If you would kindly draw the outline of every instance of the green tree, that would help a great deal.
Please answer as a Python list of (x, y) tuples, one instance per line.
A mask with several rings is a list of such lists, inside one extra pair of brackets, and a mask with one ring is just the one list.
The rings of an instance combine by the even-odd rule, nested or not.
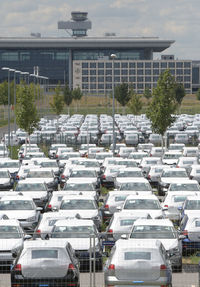
[(120, 104), (123, 108), (123, 114), (125, 111), (125, 107), (129, 101), (130, 99), (129, 87), (127, 83), (123, 83), (115, 87), (114, 94), (115, 94), (115, 98)]
[(145, 88), (143, 96), (147, 99), (147, 101), (152, 97), (151, 90), (149, 88)]
[(80, 101), (83, 95), (83, 94), (79, 86), (77, 88), (73, 89), (72, 94), (74, 101), (75, 99), (76, 105), (76, 112), (77, 110), (77, 102)]
[(173, 76), (171, 74), (169, 70), (167, 70), (160, 74), (157, 84), (157, 86), (154, 90), (153, 89), (152, 100), (147, 110), (147, 117), (151, 120), (152, 126), (152, 128), (154, 132), (162, 135), (162, 146), (163, 144), (163, 137), (165, 133), (167, 128), (175, 121), (175, 117), (173, 115), (175, 112), (177, 108), (177, 104), (175, 96), (175, 80)]
[(64, 108), (64, 103), (63, 96), (61, 93), (60, 83), (55, 89), (55, 94), (53, 96), (53, 100), (50, 104), (51, 107), (58, 117), (61, 114)]
[(197, 101), (198, 99), (200, 102), (200, 90), (199, 88), (196, 94)]
[[(28, 86), (24, 84), (25, 85), (20, 85), (17, 87), (16, 96), (17, 103), (16, 108), (16, 121), (18, 126), (22, 129), (27, 132), (29, 136), (33, 133), (34, 129), (38, 127), (39, 117), (37, 112), (37, 108), (34, 99), (34, 95), (31, 88)], [(27, 145), (27, 141), (26, 139), (26, 143)]]
[(63, 91), (64, 101), (68, 108), (68, 115), (69, 113), (69, 107), (73, 100), (73, 96), (72, 92), (69, 87), (68, 84), (66, 84)]
[(129, 92), (130, 94), (131, 99), (129, 100), (128, 105), (129, 108), (131, 112), (135, 115), (139, 115), (142, 109), (143, 104), (142, 103), (141, 96), (135, 93), (132, 87)]
[(175, 83), (175, 98), (179, 106), (179, 114), (180, 112), (180, 108), (182, 101), (185, 96), (186, 92), (185, 94), (185, 90), (183, 84), (179, 83)]

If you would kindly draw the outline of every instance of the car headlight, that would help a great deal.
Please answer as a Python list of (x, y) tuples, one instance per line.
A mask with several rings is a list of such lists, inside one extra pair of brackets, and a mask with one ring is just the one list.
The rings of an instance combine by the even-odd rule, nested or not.
[(28, 222), (36, 221), (36, 216), (33, 216), (28, 218), (27, 219)]

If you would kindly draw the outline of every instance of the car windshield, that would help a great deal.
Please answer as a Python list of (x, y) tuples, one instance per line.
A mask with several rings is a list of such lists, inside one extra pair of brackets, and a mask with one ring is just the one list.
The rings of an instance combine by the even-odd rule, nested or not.
[(22, 238), (22, 234), (19, 232), (19, 228), (16, 226), (8, 226), (4, 225), (6, 226), (0, 226), (0, 239), (13, 239)]
[(43, 162), (40, 164), (42, 168), (43, 166), (44, 168), (47, 167), (58, 167), (57, 163), (52, 161), (53, 162), (49, 161), (51, 162)]
[(58, 257), (58, 250), (42, 250), (38, 249), (40, 250), (33, 250), (31, 251), (32, 259), (38, 259), (43, 258), (41, 259), (46, 258), (57, 259)]
[(176, 203), (180, 202), (184, 202), (187, 198), (187, 196), (174, 196), (174, 202)]
[(120, 219), (120, 226), (132, 226), (136, 219)]
[(182, 177), (187, 178), (188, 176), (186, 171), (185, 170), (181, 171), (177, 169), (178, 170), (170, 170), (164, 171), (161, 177)]
[(68, 183), (64, 186), (63, 190), (78, 191), (95, 191), (94, 187), (92, 183)]
[(166, 159), (177, 159), (181, 156), (178, 154), (165, 154), (163, 158)]
[(169, 190), (170, 191), (200, 191), (199, 186), (196, 184), (189, 184), (191, 183), (183, 184), (174, 183), (170, 185)]
[(118, 177), (143, 177), (142, 172), (140, 171), (121, 171), (123, 172), (119, 172), (117, 176)]
[(42, 183), (27, 183), (19, 182), (16, 187), (15, 191), (46, 191), (45, 185)]
[(72, 177), (97, 177), (96, 173), (94, 172), (96, 171), (88, 170), (81, 170), (77, 171), (73, 171), (71, 175), (69, 176)]
[(0, 204), (0, 210), (33, 210), (34, 208), (32, 201), (24, 200), (4, 200), (6, 201), (1, 201)]
[(130, 199), (125, 202), (124, 209), (144, 209), (149, 210), (149, 209), (151, 210), (160, 209), (160, 205), (158, 200), (150, 199)]
[(9, 176), (7, 171), (1, 171), (0, 169), (0, 178), (8, 178)]
[(137, 167), (137, 163), (133, 161), (121, 161), (117, 162), (117, 165), (124, 165), (128, 167)]
[(125, 183), (122, 183), (120, 189), (120, 190), (124, 190), (139, 191), (151, 191), (151, 189), (149, 183), (137, 182), (129, 182)]
[(185, 209), (188, 210), (200, 210), (200, 200), (187, 200), (185, 204)]
[(173, 227), (169, 226), (165, 226), (149, 225), (142, 225), (140, 226), (134, 226), (130, 236), (130, 238), (139, 238), (144, 239), (142, 238), (159, 239), (173, 239), (177, 238), (176, 232)]
[(39, 171), (30, 171), (27, 176), (29, 178), (52, 178), (53, 176), (51, 171), (50, 170), (48, 171), (43, 171), (42, 169)]
[(64, 200), (61, 204), (60, 209), (69, 210), (92, 210), (96, 209), (96, 208), (95, 204), (93, 200), (78, 199), (74, 199), (72, 200)]
[(52, 238), (88, 238), (90, 234), (94, 234), (95, 233), (94, 228), (93, 226), (55, 226), (55, 227), (52, 233)]
[(86, 161), (84, 162), (83, 162), (85, 167), (99, 167), (99, 163), (98, 162), (94, 162)]
[(19, 162), (14, 162), (12, 161), (8, 162), (10, 161), (6, 162), (0, 163), (0, 168), (19, 168)]

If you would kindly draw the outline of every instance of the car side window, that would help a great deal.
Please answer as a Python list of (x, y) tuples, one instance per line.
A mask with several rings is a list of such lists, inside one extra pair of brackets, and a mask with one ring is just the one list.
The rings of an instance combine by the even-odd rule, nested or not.
[(168, 256), (165, 249), (161, 243), (160, 250), (160, 252), (162, 256), (164, 261), (166, 261), (168, 258)]

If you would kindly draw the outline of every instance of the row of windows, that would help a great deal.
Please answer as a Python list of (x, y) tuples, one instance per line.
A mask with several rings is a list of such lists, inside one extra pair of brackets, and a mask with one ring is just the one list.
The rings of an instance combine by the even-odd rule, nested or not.
[[(112, 84), (106, 83), (105, 85), (103, 84), (90, 83), (90, 84), (83, 83), (82, 85), (82, 89), (85, 90), (111, 90), (112, 88)], [(133, 89), (141, 89), (150, 88), (150, 89), (157, 86), (157, 83), (149, 84), (151, 83), (133, 83), (132, 85)], [(184, 86), (185, 89), (191, 89), (191, 85), (189, 83), (185, 83)]]
[[(114, 82), (151, 82), (157, 82), (159, 78), (158, 76), (148, 77), (143, 77), (137, 76), (139, 77), (132, 76), (128, 77), (124, 76), (120, 77), (115, 76), (114, 78)], [(82, 77), (82, 81), (83, 83), (92, 82), (96, 82), (98, 81), (100, 83), (108, 82), (112, 83), (112, 77), (108, 76), (104, 77), (97, 77), (93, 76), (95, 77)], [(191, 80), (190, 76), (177, 76), (176, 79), (177, 81), (182, 82), (190, 82)]]
[[(132, 69), (120, 69), (122, 70), (115, 69), (114, 71), (114, 75), (137, 75), (159, 75), (165, 70), (154, 69), (153, 71), (149, 69), (144, 69), (146, 70), (140, 69), (136, 69), (138, 70)], [(90, 69), (92, 70), (84, 69), (82, 71), (82, 75), (104, 75), (112, 75), (112, 69), (102, 70), (98, 70)], [(170, 71), (172, 75), (178, 74), (179, 75), (189, 75), (191, 74), (191, 70), (189, 69), (175, 69), (177, 70), (172, 69)]]
[[(114, 62), (114, 68), (126, 68), (124, 69), (133, 68), (166, 68), (164, 69), (169, 68), (191, 68), (191, 62), (136, 62)], [(111, 61), (109, 62), (90, 62), (92, 63), (84, 62), (82, 64), (82, 68), (97, 68), (101, 69), (105, 68), (107, 69), (112, 68), (112, 63)]]
[(38, 60), (38, 58), (41, 62), (48, 61), (53, 61), (68, 60), (69, 58), (69, 54), (68, 52), (60, 51), (55, 52), (53, 51), (45, 51), (47, 52), (41, 51), (16, 51), (14, 52), (0, 52), (0, 61), (14, 62), (17, 61), (17, 62), (32, 61), (36, 59)]

